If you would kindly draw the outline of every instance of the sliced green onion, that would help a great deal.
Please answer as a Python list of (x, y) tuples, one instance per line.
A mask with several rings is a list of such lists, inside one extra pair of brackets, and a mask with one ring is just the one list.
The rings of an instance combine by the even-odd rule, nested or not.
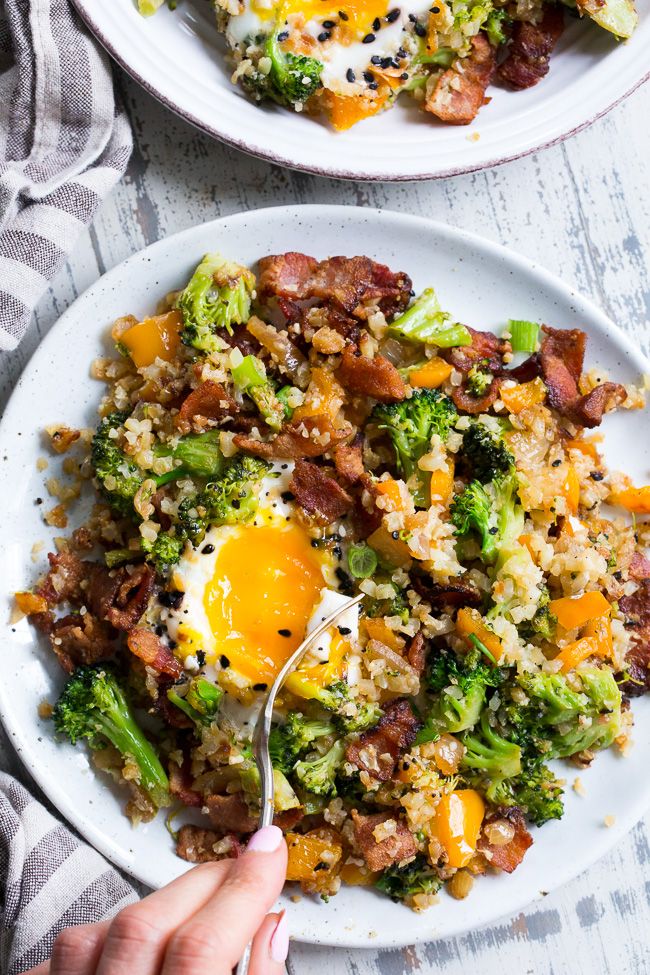
[(364, 579), (369, 577), (375, 572), (378, 562), (376, 553), (368, 546), (364, 544), (358, 544), (350, 547), (348, 554), (348, 562), (350, 574), (355, 578), (360, 579)]
[(480, 639), (474, 634), (470, 634), (469, 638), (471, 643), (494, 664), (497, 665), (497, 660), (490, 651)]
[(508, 327), (511, 336), (510, 340), (513, 352), (532, 353), (536, 351), (538, 341), (539, 329), (539, 324), (524, 320), (510, 320)]

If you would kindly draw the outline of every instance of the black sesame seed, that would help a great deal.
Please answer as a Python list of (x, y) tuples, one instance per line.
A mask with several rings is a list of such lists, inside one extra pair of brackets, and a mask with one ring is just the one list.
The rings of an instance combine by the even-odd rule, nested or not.
[(436, 14), (440, 13), (440, 8), (437, 6), (433, 6), (430, 8), (430, 12), (434, 14)]
[(489, 533), (493, 535), (496, 535), (498, 532), (498, 528), (495, 526), (489, 528)]
[(376, 40), (375, 35), (376, 34), (370, 33), (366, 35), (365, 35), (362, 41), (365, 44), (372, 43)]
[(41, 505), (43, 503), (43, 499), (41, 497), (37, 497), (35, 500), (35, 504), (37, 505)]
[(380, 17), (376, 17), (372, 23), (372, 27), (374, 31), (379, 31), (381, 27), (381, 22), (379, 18)]
[(327, 31), (323, 31), (325, 32), (322, 32), (318, 35), (317, 40), (322, 43), (330, 39), (331, 37), (331, 33)]
[(351, 629), (347, 627), (343, 626), (338, 626), (338, 631), (341, 636), (346, 636), (350, 634), (351, 633)]
[(222, 668), (227, 669), (226, 668), (230, 667), (230, 662), (228, 657), (222, 654), (220, 657), (220, 663), (222, 667)]
[(173, 590), (166, 591), (164, 590), (159, 593), (158, 598), (159, 603), (167, 608), (176, 609), (180, 608), (185, 594), (181, 591)]
[(400, 539), (399, 538), (399, 531), (395, 530), (396, 531), (391, 532), (391, 537), (396, 540)]
[(196, 653), (197, 662), (201, 668), (205, 665), (206, 661), (206, 654), (204, 650), (198, 650)]
[(393, 8), (386, 16), (385, 20), (389, 23), (394, 23), (399, 17), (401, 12), (399, 8)]
[(348, 68), (347, 72), (346, 73), (346, 78), (348, 82), (352, 83), (356, 80), (356, 76), (354, 71), (352, 68)]
[(282, 470), (287, 470), (288, 468), (288, 464), (282, 464), (281, 467)]
[(371, 64), (376, 65), (382, 65), (382, 61), (386, 60), (379, 55), (373, 55), (370, 60)]
[(288, 39), (289, 35), (289, 32), (290, 31), (286, 30), (281, 32), (277, 35), (277, 39), (280, 43), (281, 42), (285, 40)]
[(295, 495), (293, 492), (286, 490), (288, 491), (282, 492), (281, 497), (283, 501), (288, 502), (295, 500)]
[(327, 29), (331, 29), (335, 27), (336, 25), (335, 21), (329, 20), (327, 20), (323, 22), (323, 27)]
[(261, 682), (253, 685), (253, 690), (258, 691), (265, 691), (268, 687), (267, 683)]
[(409, 13), (408, 18), (410, 22), (414, 23), (416, 20), (417, 19), (415, 14), (413, 13)]
[(363, 79), (368, 83), (373, 82), (374, 80), (374, 75), (369, 71), (365, 71), (363, 74)]
[(162, 637), (165, 632), (165, 628), (161, 625), (159, 625), (155, 627), (155, 632), (157, 636)]
[(622, 573), (619, 569), (613, 573), (613, 577), (617, 580), (615, 581), (621, 581), (622, 579)]
[(339, 583), (339, 590), (344, 594), (351, 594), (355, 591), (351, 580), (347, 573), (342, 568), (338, 567), (335, 570), (335, 575)]
[(290, 629), (284, 628), (278, 630), (278, 634), (282, 636), (283, 637), (287, 638), (291, 637), (292, 633)]
[(342, 557), (342, 548), (338, 545), (336, 545), (333, 549), (332, 551), (334, 555), (337, 559), (341, 559)]
[(603, 480), (604, 476), (603, 472), (597, 471), (592, 471), (590, 474), (591, 479), (598, 482)]
[(378, 83), (375, 81), (368, 83), (368, 88), (372, 90), (377, 90), (378, 88)]
[(553, 461), (551, 466), (553, 467), (557, 467), (561, 465), (562, 461), (559, 459), (557, 459)]
[(422, 38), (426, 37), (427, 31), (425, 27), (420, 22), (416, 22), (414, 26), (414, 30), (417, 36)]
[(344, 11), (339, 11), (338, 14), (340, 19), (344, 21), (348, 21), (349, 17), (347, 13)]
[(241, 504), (240, 500), (239, 500), (235, 498), (231, 501), (232, 506), (235, 510), (239, 509)]
[(409, 76), (407, 72), (403, 72), (400, 76), (400, 80), (406, 81), (407, 79), (408, 81)]
[(215, 551), (215, 548), (213, 544), (209, 543), (205, 545), (202, 548), (200, 553), (208, 555), (211, 554)]
[(380, 59), (380, 65), (382, 69), (387, 69), (393, 66), (393, 62), (391, 57), (388, 57)]

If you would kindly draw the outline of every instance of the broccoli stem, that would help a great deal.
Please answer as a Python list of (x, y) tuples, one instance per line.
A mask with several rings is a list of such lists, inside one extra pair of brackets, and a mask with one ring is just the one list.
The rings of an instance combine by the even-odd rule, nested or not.
[(115, 691), (117, 706), (108, 713), (98, 713), (93, 716), (98, 729), (118, 750), (125, 757), (131, 757), (136, 763), (140, 772), (140, 784), (158, 807), (168, 804), (169, 798), (169, 783), (168, 778), (153, 747), (146, 738), (130, 714), (126, 701), (119, 691)]
[(471, 336), (466, 327), (459, 323), (448, 324), (449, 314), (442, 311), (435, 292), (432, 288), (428, 288), (419, 296), (411, 306), (389, 326), (389, 332), (404, 339), (436, 345), (441, 348), (471, 345)]

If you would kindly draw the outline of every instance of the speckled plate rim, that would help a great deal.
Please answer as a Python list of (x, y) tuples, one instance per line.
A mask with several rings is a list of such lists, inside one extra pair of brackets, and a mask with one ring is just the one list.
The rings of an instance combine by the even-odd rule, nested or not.
[(554, 146), (577, 134), (605, 115), (628, 97), (650, 78), (650, 69), (632, 82), (627, 82), (620, 91), (616, 83), (602, 86), (604, 95), (598, 108), (593, 108), (586, 117), (577, 122), (566, 121), (558, 132), (549, 137), (533, 137), (527, 146), (511, 152), (493, 153), (478, 160), (454, 167), (402, 173), (392, 170), (369, 172), (341, 167), (333, 163), (326, 166), (320, 166), (304, 161), (298, 162), (273, 148), (235, 137), (218, 127), (208, 122), (160, 91), (149, 77), (125, 56), (103, 27), (93, 10), (94, 0), (72, 0), (75, 8), (93, 34), (116, 62), (153, 97), (175, 114), (205, 134), (231, 147), (274, 164), (320, 176), (348, 180), (391, 182), (413, 182), (454, 177), (502, 165)]
[[(477, 235), (420, 217), (355, 207), (307, 205), (274, 207), (225, 217), (181, 232), (149, 246), (107, 272), (68, 308), (37, 349), (17, 384), (0, 425), (0, 444), (4, 462), (0, 467), (0, 505), (6, 505), (15, 489), (15, 474), (6, 458), (25, 424), (25, 403), (40, 371), (51, 369), (77, 322), (93, 321), (84, 314), (94, 309), (102, 294), (120, 293), (120, 302), (127, 303), (129, 290), (120, 286), (136, 270), (153, 288), (158, 258), (172, 252), (176, 263), (192, 259), (203, 251), (206, 237), (224, 238), (235, 231), (258, 234), (260, 253), (264, 252), (264, 233), (276, 223), (294, 229), (309, 227), (319, 235), (327, 222), (337, 229), (337, 246), (346, 253), (360, 252), (369, 230), (380, 238), (393, 230), (411, 238), (414, 246), (451, 244), (463, 248), (463, 270), (482, 261), (502, 269), (505, 283), (508, 275), (520, 275), (568, 317), (583, 324), (588, 333), (612, 347), (620, 365), (637, 374), (650, 373), (650, 363), (595, 304), (528, 259)], [(460, 903), (452, 920), (440, 925), (439, 907), (417, 916), (365, 890), (348, 888), (324, 907), (290, 903), (285, 893), (281, 902), (291, 910), (297, 941), (344, 947), (398, 947), (452, 936), (490, 924), (521, 909), (583, 872), (610, 849), (650, 808), (650, 781), (635, 765), (644, 758), (641, 745), (650, 738), (650, 709), (644, 701), (634, 703), (638, 729), (637, 744), (628, 766), (634, 782), (628, 782), (624, 802), (617, 794), (611, 797), (617, 816), (611, 829), (589, 827), (589, 842), (581, 844), (585, 823), (566, 818), (560, 823), (548, 823), (526, 860), (535, 863), (540, 875), (531, 875), (525, 864), (512, 876), (493, 876), (481, 883), (488, 885), (487, 906), (478, 912), (476, 896), (465, 911)], [(64, 774), (57, 775), (42, 762), (43, 744), (25, 732), (24, 701), (15, 700), (4, 681), (0, 683), (0, 718), (24, 765), (53, 804), (88, 841), (118, 867), (154, 888), (172, 878), (157, 875), (155, 863), (139, 864), (118, 852), (110, 834), (80, 810)], [(541, 877), (553, 835), (561, 841), (567, 855), (549, 876)], [(622, 761), (604, 753), (592, 773), (604, 776)], [(9, 607), (6, 566), (0, 562), (0, 595)], [(138, 831), (132, 831), (130, 843), (137, 844)], [(568, 789), (567, 802), (578, 802)], [(75, 751), (62, 744), (66, 756)], [(610, 808), (608, 784), (606, 808)], [(98, 780), (97, 789), (107, 788)]]

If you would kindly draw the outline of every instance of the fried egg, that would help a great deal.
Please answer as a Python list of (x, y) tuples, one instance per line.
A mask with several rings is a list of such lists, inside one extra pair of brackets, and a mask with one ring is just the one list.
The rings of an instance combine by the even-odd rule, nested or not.
[[(228, 670), (231, 691), (246, 688), (265, 689), (274, 679), (282, 665), (304, 639), (306, 632), (334, 610), (343, 598), (336, 590), (336, 558), (327, 546), (318, 545), (297, 516), (289, 486), (293, 464), (275, 465), (275, 470), (262, 481), (258, 511), (252, 524), (212, 527), (196, 550), (188, 546), (173, 573), (172, 588), (185, 593), (179, 608), (166, 610), (164, 620), (169, 636), (177, 645), (175, 653), (192, 669), (201, 650), (206, 664), (220, 674)], [(330, 640), (326, 634), (318, 643), (319, 659), (328, 659)]]
[(411, 0), (403, 6), (382, 0), (348, 0), (344, 2), (317, 0), (278, 2), (271, 0), (243, 0), (241, 13), (230, 17), (226, 33), (230, 46), (244, 50), (279, 27), (283, 44), (286, 50), (316, 58), (324, 65), (320, 80), (326, 89), (344, 96), (354, 96), (377, 87), (377, 82), (386, 81), (390, 75), (391, 87), (398, 87), (406, 80), (403, 76), (418, 45), (418, 37), (425, 37), (431, 3), (420, 0)]

